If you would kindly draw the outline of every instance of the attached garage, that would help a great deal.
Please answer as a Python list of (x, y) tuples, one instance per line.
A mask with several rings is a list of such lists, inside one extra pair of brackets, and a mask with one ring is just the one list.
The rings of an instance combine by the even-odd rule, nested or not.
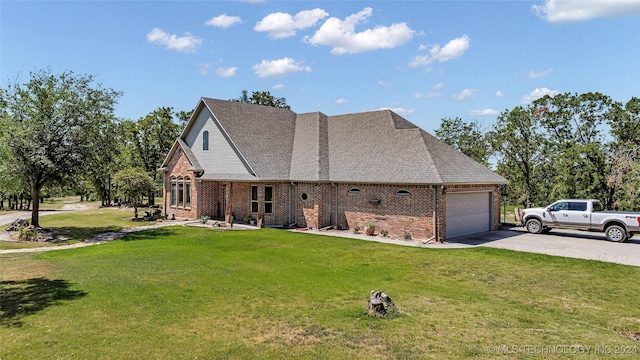
[(491, 193), (487, 192), (461, 192), (459, 193), (448, 193), (446, 199), (446, 239), (477, 233), (491, 231)]

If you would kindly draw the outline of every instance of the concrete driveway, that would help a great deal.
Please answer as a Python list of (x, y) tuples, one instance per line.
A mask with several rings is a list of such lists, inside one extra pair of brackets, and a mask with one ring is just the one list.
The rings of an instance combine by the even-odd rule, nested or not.
[(561, 229), (553, 230), (547, 234), (531, 234), (521, 227), (513, 227), (498, 231), (479, 234), (448, 240), (448, 243), (471, 246), (482, 246), (567, 257), (602, 261), (635, 266), (640, 266), (640, 235), (635, 236), (623, 243), (616, 243), (607, 241), (603, 233)]

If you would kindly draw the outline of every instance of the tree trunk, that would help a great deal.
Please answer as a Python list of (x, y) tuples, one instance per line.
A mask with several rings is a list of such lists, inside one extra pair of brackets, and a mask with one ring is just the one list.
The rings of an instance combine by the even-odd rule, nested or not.
[(108, 177), (107, 192), (107, 205), (110, 206), (111, 206), (112, 201), (111, 196), (111, 176), (109, 173)]
[(138, 217), (138, 209), (136, 204), (135, 203), (134, 201), (134, 218), (137, 219)]
[(31, 183), (31, 196), (33, 200), (33, 206), (31, 220), (31, 225), (36, 226), (34, 227), (39, 227), (39, 193), (40, 189), (35, 183)]

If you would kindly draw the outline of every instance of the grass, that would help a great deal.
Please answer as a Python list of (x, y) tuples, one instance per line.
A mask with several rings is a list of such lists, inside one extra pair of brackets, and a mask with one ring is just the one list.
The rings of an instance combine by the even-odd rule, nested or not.
[[(614, 350), (639, 344), (622, 336), (622, 332), (640, 333), (640, 312), (636, 299), (640, 289), (640, 268), (620, 265), (487, 248), (457, 249), (422, 249), (268, 229), (248, 231), (224, 231), (187, 227), (168, 227), (131, 234), (121, 240), (98, 246), (36, 254), (0, 255), (0, 284), (2, 288), (0, 331), (0, 359), (65, 358), (118, 359), (131, 358), (204, 359), (387, 359), (497, 358), (491, 346), (559, 345), (608, 346)], [(387, 320), (366, 316), (366, 302), (370, 290), (384, 290), (399, 306), (401, 315)], [(593, 348), (588, 354), (546, 354), (542, 358), (600, 358)], [(519, 353), (517, 358), (541, 358), (540, 354)]]
[[(135, 211), (131, 208), (120, 209), (116, 208), (101, 208), (75, 212), (66, 212), (58, 214), (48, 215), (40, 217), (40, 227), (54, 229), (61, 235), (70, 240), (58, 243), (16, 242), (0, 241), (0, 249), (31, 248), (35, 247), (56, 246), (87, 240), (101, 233), (120, 230), (124, 228), (129, 228), (139, 226), (149, 225), (149, 222), (139, 221), (132, 221)], [(143, 215), (146, 208), (139, 208), (139, 215)], [(7, 225), (1, 225), (0, 229), (4, 229)]]

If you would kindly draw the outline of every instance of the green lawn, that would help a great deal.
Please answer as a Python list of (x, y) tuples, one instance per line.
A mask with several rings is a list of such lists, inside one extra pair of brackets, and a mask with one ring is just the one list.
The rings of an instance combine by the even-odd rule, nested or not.
[[(101, 233), (120, 230), (126, 228), (149, 225), (149, 222), (141, 221), (132, 221), (135, 211), (131, 208), (122, 209), (116, 208), (100, 208), (75, 212), (66, 212), (52, 215), (40, 216), (40, 223), (41, 227), (54, 229), (61, 235), (70, 240), (57, 243), (25, 242), (16, 242), (0, 241), (0, 249), (30, 248), (37, 247), (44, 247), (64, 245), (89, 239), (96, 235)], [(147, 208), (139, 208), (139, 216), (143, 215), (145, 210), (150, 210)], [(0, 230), (4, 230), (8, 224), (0, 225)]]
[[(97, 246), (35, 254), (0, 255), (0, 284), (2, 288), (0, 331), (0, 359), (70, 358), (113, 359), (366, 359), (528, 358), (583, 359), (616, 357), (615, 350), (637, 350), (639, 344), (621, 335), (627, 332), (640, 333), (640, 309), (636, 301), (640, 290), (640, 268), (635, 267), (486, 248), (460, 249), (422, 249), (271, 229), (240, 231), (225, 231), (188, 227), (167, 227), (131, 234), (124, 239)], [(370, 290), (385, 290), (400, 307), (401, 315), (387, 320), (366, 316), (366, 302)], [(582, 345), (587, 354), (540, 354), (543, 345), (558, 352), (562, 345)], [(492, 354), (496, 346), (520, 353), (509, 355)], [(634, 355), (618, 355), (624, 359), (638, 358)]]

